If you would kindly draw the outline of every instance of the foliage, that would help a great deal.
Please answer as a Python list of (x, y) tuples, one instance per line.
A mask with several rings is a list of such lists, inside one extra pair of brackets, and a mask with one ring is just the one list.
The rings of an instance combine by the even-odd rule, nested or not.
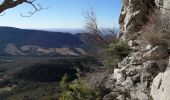
[[(76, 79), (77, 78), (76, 74), (78, 68), (82, 76), (85, 76), (86, 73), (95, 71), (95, 69), (99, 68), (102, 66), (98, 60), (92, 57), (83, 56), (79, 57), (61, 57), (63, 58), (55, 57), (15, 57), (15, 61), (14, 61), (10, 63), (0, 63), (1, 68), (0, 69), (5, 76), (8, 76), (7, 79), (3, 80), (0, 83), (0, 88), (11, 87), (12, 89), (12, 90), (7, 93), (6, 92), (0, 93), (0, 97), (5, 97), (5, 99), (3, 100), (6, 100), (6, 98), (11, 98), (8, 100), (21, 100), (26, 96), (34, 100), (53, 100), (50, 98), (55, 98), (55, 100), (57, 100), (58, 96), (61, 91), (60, 82), (65, 73), (66, 74), (70, 76), (69, 77), (68, 81), (70, 82)], [(8, 59), (10, 58), (8, 57), (0, 57), (4, 59)], [(14, 57), (12, 57), (9, 59), (14, 59)], [(13, 89), (13, 85), (15, 88)]]
[(109, 56), (111, 56), (104, 60), (106, 67), (107, 65), (110, 71), (110, 67), (112, 70), (114, 66), (115, 68), (120, 60), (121, 60), (129, 54), (131, 50), (130, 50), (129, 46), (125, 43), (124, 42), (120, 42), (120, 43), (116, 41), (112, 42), (106, 50), (108, 54)]
[(122, 43), (111, 43), (108, 49), (108, 52), (114, 57), (119, 58), (117, 59), (121, 58), (120, 59), (125, 57), (130, 53), (130, 49), (128, 45), (126, 43), (120, 42)]
[(81, 78), (78, 74), (77, 76), (79, 77), (70, 83), (68, 82), (68, 78), (69, 79), (67, 75), (63, 75), (65, 76), (63, 77), (61, 82), (60, 83), (61, 89), (62, 87), (62, 92), (59, 97), (59, 100), (95, 100), (93, 99), (97, 100), (99, 98), (98, 94), (93, 92), (93, 91), (90, 87), (84, 80), (85, 79)]
[(69, 78), (67, 74), (66, 74), (62, 77), (62, 81), (60, 83), (61, 88), (63, 89), (67, 89), (68, 87), (67, 80), (68, 82)]

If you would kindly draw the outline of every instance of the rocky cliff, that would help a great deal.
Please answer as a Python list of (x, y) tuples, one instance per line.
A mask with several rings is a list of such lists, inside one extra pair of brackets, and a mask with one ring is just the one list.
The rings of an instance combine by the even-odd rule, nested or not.
[[(114, 69), (114, 73), (113, 73), (107, 77), (103, 85), (105, 88), (111, 90), (108, 94), (104, 96), (103, 100), (170, 100), (170, 94), (169, 96), (170, 90), (170, 81), (169, 59), (169, 49), (168, 38), (163, 38), (162, 34), (170, 34), (169, 30), (170, 4), (170, 0), (123, 0), (122, 9), (119, 22), (120, 22), (120, 31), (117, 38), (120, 38), (120, 41), (126, 41), (132, 50), (132, 52), (118, 64), (118, 68)], [(143, 40), (143, 34), (147, 35), (152, 41), (148, 42), (148, 41)], [(153, 42), (154, 39), (156, 39), (157, 43)], [(159, 43), (160, 41), (164, 41), (164, 43)], [(155, 34), (150, 34), (151, 32)]]
[[(146, 28), (146, 25), (151, 24), (152, 24), (156, 21), (157, 25), (159, 22), (162, 23), (164, 23), (163, 18), (164, 20), (166, 16), (167, 20), (169, 17), (170, 11), (170, 0), (122, 0), (123, 4), (122, 5), (122, 9), (119, 20), (120, 28), (121, 32), (120, 30), (118, 37), (124, 40), (126, 40), (130, 39), (140, 31)], [(159, 25), (162, 25), (158, 27), (163, 27), (163, 25), (161, 24)]]

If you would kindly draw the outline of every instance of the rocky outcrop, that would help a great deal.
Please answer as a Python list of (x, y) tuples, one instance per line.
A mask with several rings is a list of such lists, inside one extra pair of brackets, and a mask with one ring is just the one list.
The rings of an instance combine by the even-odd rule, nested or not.
[[(125, 99), (115, 99), (118, 100), (151, 100), (150, 89), (150, 85), (151, 85), (154, 78), (158, 73), (164, 71), (161, 69), (166, 69), (166, 65), (168, 63), (164, 63), (165, 65), (165, 66), (160, 65), (159, 60), (164, 60), (162, 59), (167, 58), (165, 60), (168, 58), (168, 54), (162, 58), (160, 55), (160, 58), (153, 56), (150, 60), (143, 58), (143, 54), (144, 56), (147, 52), (148, 55), (152, 55), (153, 52), (150, 52), (154, 50), (152, 49), (140, 49), (142, 48), (141, 45), (137, 45), (139, 46), (131, 47), (132, 48), (139, 48), (134, 52), (130, 53), (127, 57), (120, 62), (119, 61), (118, 68), (116, 69), (114, 69), (114, 73), (110, 75), (104, 84), (104, 85), (107, 89), (111, 89), (111, 90), (110, 94), (106, 95), (104, 98), (104, 100), (116, 100), (110, 98), (118, 98), (118, 96), (123, 95), (124, 98), (127, 98)], [(163, 46), (156, 46), (152, 48), (155, 48), (159, 47), (159, 49), (155, 49), (155, 53), (165, 54), (165, 52), (168, 49)], [(114, 96), (112, 95), (113, 93), (114, 95)]]
[(151, 88), (151, 94), (154, 100), (170, 100), (170, 94), (169, 96), (170, 90), (170, 70), (165, 71), (164, 73), (160, 73), (154, 78)]
[[(168, 22), (163, 22), (164, 17), (168, 17), (170, 16), (169, 11), (170, 13), (170, 0), (123, 0), (122, 12), (121, 13), (119, 22), (120, 24), (120, 32), (118, 36), (121, 40), (126, 41), (132, 50), (132, 52), (125, 58), (120, 62), (118, 64), (118, 68), (114, 69), (114, 73), (113, 73), (106, 78), (104, 84), (103, 82), (103, 86), (111, 92), (106, 95), (105, 95), (103, 99), (106, 100), (170, 100), (170, 95), (168, 95), (170, 92), (170, 82), (169, 84), (170, 78), (170, 70), (167, 70), (168, 61), (169, 57), (168, 47), (167, 44), (156, 44), (145, 43), (140, 37), (143, 31), (148, 24), (152, 25), (152, 22), (158, 22), (158, 26), (160, 28), (164, 27), (163, 25)], [(152, 19), (153, 15), (155, 17)], [(160, 21), (162, 24), (159, 23)]]
[[(120, 62), (118, 64), (118, 68), (114, 69), (114, 73), (110, 74), (103, 85), (106, 89), (111, 90), (109, 94), (104, 97), (104, 100), (152, 100), (152, 95), (151, 97), (150, 92), (151, 88), (150, 87), (154, 79), (158, 74), (160, 72), (164, 72), (167, 67), (167, 62), (166, 62), (169, 56), (167, 47), (163, 45), (151, 46), (153, 45), (145, 45), (145, 47), (141, 44), (137, 44), (141, 42), (137, 41), (134, 41), (136, 45), (132, 45), (133, 44), (131, 40), (129, 43), (130, 46), (131, 44), (131, 46), (132, 52), (125, 58)], [(119, 96), (121, 96), (121, 99), (119, 99)], [(117, 98), (118, 99), (113, 99), (113, 98)], [(160, 100), (158, 99), (153, 99), (156, 100)], [(147, 59), (145, 58), (146, 56), (147, 58)]]
[(120, 28), (121, 30), (118, 36), (119, 37), (123, 39), (124, 40), (128, 40), (126, 39), (132, 38), (132, 33), (134, 36), (134, 33), (139, 31), (141, 30), (143, 25), (147, 24), (147, 23), (149, 19), (149, 15), (154, 11), (155, 7), (156, 7), (155, 2), (154, 0), (123, 0), (123, 4), (121, 13), (119, 21), (120, 25)]
[(170, 8), (170, 1), (168, 0), (155, 0), (155, 3), (157, 7), (159, 7), (163, 15), (164, 14), (165, 15), (166, 14), (167, 16), (167, 13)]
[(152, 23), (156, 22), (156, 24), (159, 24), (158, 28), (162, 28), (166, 26), (164, 25), (167, 24), (167, 19), (169, 19), (170, 9), (170, 0), (121, 0), (123, 1), (121, 14), (120, 15), (119, 21), (120, 27), (120, 31), (118, 35), (118, 38), (121, 38), (121, 40), (129, 40), (139, 37), (137, 36), (142, 33), (137, 33), (147, 27), (151, 28), (151, 26), (147, 26), (148, 24), (152, 24)]

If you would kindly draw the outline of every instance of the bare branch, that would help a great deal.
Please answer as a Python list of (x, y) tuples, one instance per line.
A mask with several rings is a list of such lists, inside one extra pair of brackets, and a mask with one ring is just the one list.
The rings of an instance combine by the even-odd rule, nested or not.
[(35, 5), (34, 2), (37, 0), (3, 0), (3, 1), (0, 5), (0, 13), (2, 13), (4, 14), (0, 15), (1, 16), (2, 16), (6, 13), (4, 13), (3, 12), (8, 9), (13, 8), (21, 4), (26, 3), (31, 5), (35, 10), (33, 11), (29, 11), (28, 14), (30, 14), (26, 16), (22, 14), (21, 15), (21, 16), (26, 17), (30, 17), (37, 12), (44, 9), (48, 9), (50, 7), (44, 8), (39, 4)]
[(115, 30), (117, 29), (113, 28), (107, 28), (105, 29), (101, 29), (105, 31), (104, 32), (110, 33), (108, 34), (111, 35), (115, 36), (116, 35), (116, 31)]
[(108, 41), (104, 39), (106, 38), (103, 37), (103, 35), (98, 26), (97, 19), (96, 20), (96, 15), (92, 8), (86, 12), (84, 16), (85, 20), (85, 21), (84, 25), (86, 30), (91, 33), (96, 35), (102, 40), (106, 43), (108, 44)]
[(48, 9), (49, 7), (44, 8), (40, 5), (42, 4), (37, 4), (37, 6), (34, 5), (33, 2), (29, 2), (30, 5), (31, 3), (32, 7), (33, 5), (34, 11), (30, 11), (29, 10), (28, 15), (24, 15), (21, 13), (19, 14), (23, 17), (30, 17), (36, 13), (42, 10)]

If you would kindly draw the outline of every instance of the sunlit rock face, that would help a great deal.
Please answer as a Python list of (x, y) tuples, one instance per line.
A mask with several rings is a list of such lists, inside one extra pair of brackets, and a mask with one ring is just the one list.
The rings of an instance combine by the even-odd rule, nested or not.
[(157, 22), (159, 22), (163, 23), (158, 25), (160, 25), (159, 27), (163, 26), (165, 22), (162, 20), (165, 20), (169, 18), (170, 14), (170, 0), (123, 0), (122, 9), (120, 16), (119, 22), (120, 26), (120, 31), (118, 35), (118, 38), (121, 38), (123, 40), (130, 40), (137, 37), (136, 34), (143, 29), (149, 24), (156, 21)]
[(163, 12), (163, 14), (167, 14), (168, 11), (169, 13), (168, 8), (170, 11), (170, 0), (155, 0), (156, 6), (160, 8), (161, 8), (161, 12)]
[[(168, 60), (170, 56), (169, 48), (167, 44), (156, 44), (148, 42), (142, 41), (141, 37), (144, 32), (148, 33), (148, 29), (157, 29), (152, 32), (160, 32), (161, 28), (169, 22), (168, 18), (170, 17), (170, 0), (123, 0), (122, 10), (119, 21), (120, 25), (120, 33), (118, 34), (118, 38), (123, 41), (127, 41), (128, 45), (132, 50), (128, 56), (124, 58), (121, 62), (119, 62), (117, 67), (112, 74), (106, 78), (102, 86), (111, 91), (104, 97), (104, 100), (170, 100), (170, 73), (167, 69), (170, 65), (168, 65)], [(162, 38), (164, 37), (159, 37)]]
[(167, 67), (166, 71), (162, 72), (159, 73), (154, 79), (150, 88), (151, 88), (150, 96), (151, 95), (153, 99), (154, 100), (170, 100), (170, 57), (169, 59), (169, 63)]
[(121, 29), (121, 30), (118, 37), (123, 38), (121, 39), (126, 40), (130, 38), (132, 33), (133, 35), (136, 31), (137, 32), (142, 29), (142, 26), (148, 22), (149, 18), (150, 11), (153, 12), (153, 10), (154, 10), (156, 6), (154, 0), (123, 0), (122, 12), (121, 13), (119, 21)]
[(153, 100), (170, 100), (170, 94), (169, 96), (170, 90), (170, 70), (165, 71), (164, 73), (160, 73), (154, 78), (151, 88), (151, 94), (153, 98)]

